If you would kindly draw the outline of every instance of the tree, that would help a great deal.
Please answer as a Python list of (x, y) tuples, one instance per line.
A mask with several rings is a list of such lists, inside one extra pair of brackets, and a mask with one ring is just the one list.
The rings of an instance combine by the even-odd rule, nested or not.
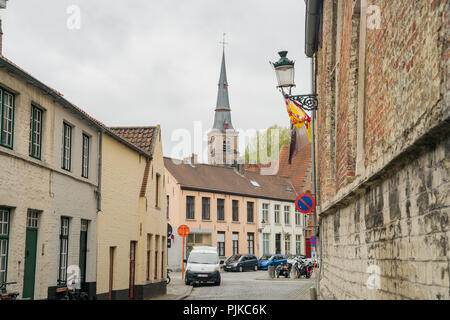
[(283, 127), (276, 125), (274, 125), (265, 130), (257, 131), (256, 136), (251, 137), (249, 142), (245, 150), (245, 163), (257, 164), (262, 163), (267, 163), (278, 160), (281, 149), (284, 145), (289, 145), (290, 141), (290, 127)]

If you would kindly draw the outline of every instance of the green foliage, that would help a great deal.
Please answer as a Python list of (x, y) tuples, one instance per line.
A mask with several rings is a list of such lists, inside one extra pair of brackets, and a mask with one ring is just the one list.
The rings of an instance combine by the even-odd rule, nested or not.
[(250, 138), (250, 141), (246, 147), (245, 152), (245, 163), (249, 163), (253, 164), (258, 163), (266, 163), (277, 160), (282, 147), (285, 145), (289, 145), (290, 141), (290, 127), (281, 127), (277, 125), (273, 125), (266, 130), (257, 131), (256, 135)]

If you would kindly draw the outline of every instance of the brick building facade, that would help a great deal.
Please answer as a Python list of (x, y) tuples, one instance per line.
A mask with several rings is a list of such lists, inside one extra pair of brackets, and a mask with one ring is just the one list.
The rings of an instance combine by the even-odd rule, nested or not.
[(321, 298), (342, 299), (450, 299), (449, 267), (449, 176), (450, 132), (449, 55), (448, 38), (450, 32), (449, 1), (328, 0), (324, 1), (308, 0), (308, 14), (317, 9), (319, 22), (306, 30), (308, 47), (308, 32), (314, 31), (313, 53), (306, 54), (314, 59), (315, 86), (319, 97), (319, 108), (316, 121), (316, 161), (319, 226), (319, 248), (321, 268), (317, 287)]

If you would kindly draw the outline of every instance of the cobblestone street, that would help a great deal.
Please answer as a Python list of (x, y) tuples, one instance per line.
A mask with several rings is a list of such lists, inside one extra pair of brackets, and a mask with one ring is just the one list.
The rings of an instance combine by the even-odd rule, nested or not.
[[(216, 286), (209, 284), (195, 285), (191, 293), (185, 300), (299, 300), (308, 297), (309, 288), (313, 286), (314, 280), (309, 279), (307, 280), (303, 279), (295, 280), (282, 278), (278, 279), (267, 279), (267, 271), (249, 271), (241, 273), (235, 272), (221, 272), (221, 286)], [(175, 273), (172, 278), (181, 279), (181, 273)]]

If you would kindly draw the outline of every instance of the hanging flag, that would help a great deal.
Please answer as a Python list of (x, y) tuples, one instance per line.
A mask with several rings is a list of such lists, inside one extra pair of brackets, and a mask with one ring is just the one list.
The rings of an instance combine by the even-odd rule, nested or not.
[(287, 98), (285, 98), (287, 110), (288, 113), (292, 124), (299, 130), (305, 125), (308, 136), (309, 142), (311, 142), (311, 117), (308, 116), (299, 104)]

